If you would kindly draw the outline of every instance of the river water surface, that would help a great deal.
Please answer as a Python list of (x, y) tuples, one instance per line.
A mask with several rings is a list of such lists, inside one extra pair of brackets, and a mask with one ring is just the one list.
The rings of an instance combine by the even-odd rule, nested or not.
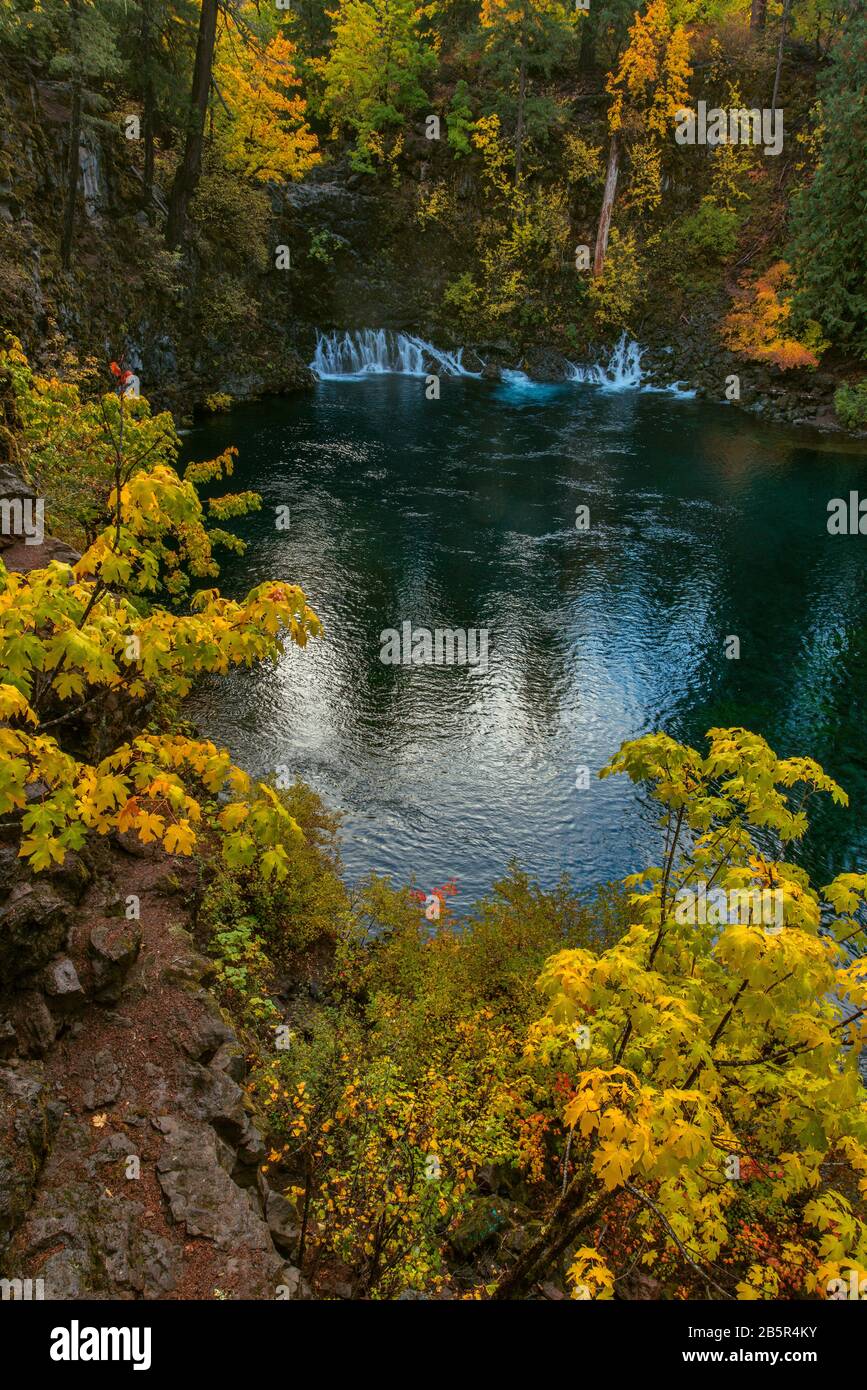
[[(195, 718), (254, 773), (289, 765), (345, 813), (342, 856), (350, 879), (378, 869), (427, 889), (455, 877), (462, 905), (485, 890), (513, 855), (548, 886), (565, 870), (580, 890), (656, 861), (659, 842), (653, 809), (625, 778), (597, 781), (595, 773), (625, 740), (657, 728), (697, 745), (713, 725), (742, 724), (765, 735), (780, 754), (812, 754), (850, 791), (851, 808), (820, 808), (799, 855), (821, 884), (841, 869), (867, 868), (867, 756), (864, 744), (867, 655), (867, 537), (828, 535), (827, 501), (867, 487), (867, 459), (841, 445), (762, 425), (732, 408), (632, 390), (606, 391), (583, 383), (548, 388), (444, 377), (440, 400), (427, 400), (424, 378), (382, 375), (320, 382), (314, 394), (244, 407), (210, 422), (187, 437), (188, 457), (207, 458), (232, 442), (241, 449), (233, 485), (258, 490), (264, 508), (239, 524), (249, 550), (223, 562), (220, 584), (232, 596), (272, 576), (300, 583), (325, 624), (327, 640), (288, 651), (278, 663), (208, 682), (196, 699)], [(488, 672), (458, 667), (399, 667), (380, 662), (380, 632), (408, 620), (416, 627), (489, 628)], [(575, 530), (576, 506), (590, 507), (590, 530)], [(728, 636), (740, 639), (740, 660), (724, 656)], [(576, 789), (576, 769), (591, 768), (590, 788)], [(289, 529), (277, 529), (275, 508), (289, 506)]]

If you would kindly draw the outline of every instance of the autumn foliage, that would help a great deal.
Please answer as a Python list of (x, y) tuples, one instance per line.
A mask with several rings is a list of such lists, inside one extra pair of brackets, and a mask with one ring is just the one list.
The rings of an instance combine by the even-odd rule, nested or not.
[(240, 6), (236, 17), (227, 9), (217, 49), (214, 72), (221, 92), (225, 93), (225, 105), (218, 105), (215, 111), (215, 141), (226, 169), (243, 178), (259, 181), (300, 178), (321, 160), (317, 139), (307, 123), (307, 104), (300, 92), (301, 80), (297, 73), (297, 48), (282, 32), (257, 34), (254, 26), (259, 18), (259, 6), (249, 3)]
[[(294, 1009), (291, 1046), (275, 1054), (270, 1026), (259, 1027), (250, 1090), (271, 1140), (264, 1170), (286, 1193), (297, 1217), (299, 1262), (320, 1292), (389, 1299), (406, 1288), (470, 1298), (521, 1298), (552, 1278), (579, 1300), (632, 1296), (638, 1279), (658, 1297), (730, 1299), (823, 1298), (849, 1270), (867, 1270), (867, 1101), (857, 1062), (867, 1034), (867, 963), (852, 950), (863, 938), (867, 874), (843, 873), (819, 892), (789, 854), (807, 829), (806, 805), (823, 795), (844, 806), (844, 791), (809, 758), (779, 759), (761, 738), (738, 728), (710, 730), (706, 754), (657, 733), (624, 745), (601, 775), (626, 775), (649, 790), (662, 811), (665, 852), (660, 864), (626, 880), (617, 894), (579, 905), (565, 887), (545, 894), (514, 868), (468, 916), (425, 919), (417, 894), (374, 877), (337, 910), (333, 961), (317, 1005)], [(267, 952), (279, 951), (310, 911), (281, 907), (257, 929)], [(696, 923), (679, 910), (685, 894), (713, 884), (731, 906)], [(781, 896), (780, 923), (764, 920), (758, 908), (763, 891)]]
[(787, 263), (779, 261), (760, 277), (744, 277), (740, 291), (722, 326), (721, 337), (731, 351), (749, 360), (767, 362), (783, 370), (798, 368), (816, 368), (819, 363), (819, 355), (825, 346), (816, 332), (811, 333), (810, 344), (795, 337), (790, 330), (790, 323), (794, 285), (793, 275)]
[[(61, 448), (73, 477), (86, 459), (98, 464), (87, 491), (89, 528), (97, 532), (76, 564), (53, 562), (25, 573), (0, 571), (0, 813), (21, 824), (20, 854), (37, 873), (82, 848), (90, 834), (131, 831), (145, 844), (160, 841), (168, 853), (190, 855), (206, 827), (219, 836), (225, 863), (240, 868), (256, 863), (266, 876), (286, 874), (285, 831), (297, 829), (273, 789), (255, 782), (212, 743), (176, 733), (169, 714), (204, 672), (218, 673), (277, 654), (284, 636), (302, 646), (322, 629), (299, 587), (282, 582), (261, 583), (240, 602), (223, 598), (215, 588), (198, 588), (183, 612), (160, 601), (186, 595), (192, 580), (218, 575), (212, 548), (235, 539), (221, 528), (209, 529), (195, 484), (231, 473), (232, 451), (207, 465), (194, 465), (183, 479), (169, 462), (175, 436), (154, 428), (145, 403), (125, 396), (124, 369), (112, 372), (118, 385), (97, 404), (80, 400), (77, 387), (34, 376), (14, 339), (2, 354), (24, 426), (18, 456), (37, 460), (50, 484)], [(84, 760), (67, 740), (83, 714), (100, 714), (97, 727), (115, 727), (118, 736), (95, 762)], [(207, 509), (217, 519), (242, 514), (258, 501), (246, 493), (215, 499)], [(103, 525), (98, 529), (95, 491), (103, 468)], [(141, 729), (153, 708), (162, 707), (162, 718)], [(150, 467), (136, 449), (147, 439)], [(159, 447), (165, 461), (153, 462)]]
[(631, 135), (663, 138), (671, 131), (676, 111), (688, 104), (688, 83), (692, 73), (689, 57), (689, 40), (684, 25), (674, 22), (666, 0), (653, 0), (646, 10), (636, 12), (629, 34), (629, 40), (616, 69), (609, 74), (606, 89), (612, 99), (607, 116), (611, 133), (622, 130)]

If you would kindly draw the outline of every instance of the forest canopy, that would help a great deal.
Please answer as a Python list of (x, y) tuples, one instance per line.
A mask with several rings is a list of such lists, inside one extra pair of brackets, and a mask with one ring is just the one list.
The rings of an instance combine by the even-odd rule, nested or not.
[[(263, 5), (247, 0), (1, 0), (0, 55), (31, 79), (48, 85), (64, 113), (64, 212), (55, 230), (62, 267), (72, 272), (86, 232), (78, 152), (115, 132), (115, 151), (140, 181), (139, 206), (167, 248), (197, 266), (190, 277), (160, 258), (159, 240), (139, 233), (137, 256), (148, 277), (190, 297), (204, 329), (219, 332), (219, 318), (255, 333), (247, 276), (274, 256), (268, 190), (346, 163), (384, 204), (403, 238), (437, 237), (437, 316), (444, 330), (481, 337), (503, 331), (567, 348), (660, 319), (671, 326), (709, 309), (717, 347), (742, 361), (782, 371), (814, 370), (824, 359), (849, 382), (867, 353), (867, 303), (861, 251), (865, 237), (865, 13), (856, 0), (649, 0), (594, 0), (587, 8), (548, 0), (489, 0), (416, 6), (412, 0), (335, 0), (334, 8), (311, 0)], [(305, 274), (326, 274), (342, 244), (329, 228), (313, 229), (300, 263)], [(736, 133), (780, 117), (780, 147)], [(681, 141), (683, 114), (708, 136)]]

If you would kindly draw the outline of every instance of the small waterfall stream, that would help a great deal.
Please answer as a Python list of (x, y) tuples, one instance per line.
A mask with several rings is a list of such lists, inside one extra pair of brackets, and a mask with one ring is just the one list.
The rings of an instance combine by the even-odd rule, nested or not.
[(462, 365), (463, 348), (454, 353), (437, 348), (417, 336), (383, 329), (365, 329), (317, 335), (316, 349), (310, 366), (321, 379), (354, 378), (391, 373), (412, 376), (424, 376), (433, 370), (445, 375), (469, 377), (477, 376)]
[[(470, 371), (463, 363), (463, 348), (451, 352), (437, 347), (416, 335), (385, 329), (368, 328), (318, 333), (311, 368), (320, 380), (362, 380), (371, 376), (392, 374), (422, 378), (431, 373), (454, 377), (479, 378), (482, 373)], [(644, 349), (624, 332), (614, 347), (608, 361), (585, 365), (568, 362), (565, 383), (592, 385), (609, 392), (636, 391), (667, 392), (686, 398), (695, 393), (681, 388), (678, 382), (668, 386), (646, 385), (641, 363)], [(550, 396), (558, 387), (536, 381), (521, 370), (502, 368), (499, 379), (506, 391)]]
[(642, 349), (637, 342), (623, 333), (614, 348), (607, 364), (580, 365), (569, 363), (570, 381), (596, 385), (612, 391), (640, 388), (643, 378), (641, 363)]

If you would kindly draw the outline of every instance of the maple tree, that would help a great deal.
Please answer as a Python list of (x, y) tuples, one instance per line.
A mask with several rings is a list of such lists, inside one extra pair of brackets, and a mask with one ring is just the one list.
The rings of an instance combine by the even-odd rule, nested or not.
[[(761, 737), (737, 728), (711, 730), (705, 756), (661, 733), (626, 743), (601, 775), (623, 774), (647, 786), (662, 807), (666, 854), (659, 865), (630, 877), (632, 924), (617, 944), (602, 952), (568, 949), (549, 958), (539, 979), (549, 1007), (528, 1032), (527, 1056), (560, 1115), (567, 1138), (564, 1187), (541, 1232), (500, 1280), (496, 1297), (519, 1295), (561, 1253), (591, 1234), (616, 1197), (630, 1194), (644, 1248), (641, 1262), (650, 1269), (673, 1248), (712, 1296), (774, 1297), (779, 1276), (758, 1261), (736, 1282), (720, 1263), (732, 1240), (730, 1217), (738, 1199), (738, 1176), (731, 1159), (757, 1165), (768, 1181), (768, 1199), (797, 1214), (803, 1291), (818, 1294), (844, 1268), (863, 1268), (867, 1255), (867, 1228), (844, 1189), (827, 1185), (825, 1165), (832, 1161), (867, 1193), (867, 1101), (858, 1070), (858, 1055), (867, 1035), (867, 961), (844, 948), (864, 932), (867, 874), (843, 873), (819, 893), (785, 851), (805, 835), (809, 801), (822, 793), (845, 805), (845, 792), (810, 758), (779, 759)], [(571, 1273), (582, 1297), (611, 1296), (613, 1266), (590, 1239), (579, 1247)], [(684, 895), (712, 886), (726, 894), (727, 910), (693, 922), (677, 908)], [(756, 907), (756, 892), (779, 894), (783, 925), (768, 930)]]
[(748, 277), (742, 282), (739, 296), (723, 322), (721, 333), (723, 340), (732, 351), (751, 360), (770, 362), (781, 370), (818, 367), (820, 354), (827, 346), (816, 323), (808, 324), (800, 339), (791, 331), (792, 302), (794, 291), (794, 278), (788, 263), (780, 261), (759, 277)]
[[(64, 860), (67, 851), (80, 849), (91, 832), (134, 831), (144, 844), (158, 839), (169, 853), (191, 854), (205, 823), (219, 836), (226, 863), (242, 868), (257, 862), (264, 874), (285, 875), (287, 855), (281, 836), (292, 820), (273, 789), (249, 777), (209, 741), (182, 737), (171, 726), (145, 728), (88, 763), (64, 745), (64, 735), (85, 712), (113, 711), (116, 727), (123, 728), (120, 715), (178, 703), (203, 672), (218, 673), (277, 654), (284, 636), (302, 646), (322, 629), (299, 587), (282, 582), (259, 584), (240, 602), (223, 598), (215, 588), (198, 588), (185, 611), (172, 611), (151, 600), (163, 593), (185, 595), (191, 579), (217, 576), (212, 543), (234, 541), (230, 533), (206, 528), (204, 508), (194, 484), (231, 473), (231, 450), (210, 463), (191, 466), (184, 479), (165, 461), (145, 468), (143, 456), (125, 455), (125, 431), (144, 407), (125, 395), (127, 374), (117, 369), (118, 385), (101, 403), (107, 451), (113, 460), (114, 482), (107, 503), (107, 522), (75, 564), (58, 562), (21, 574), (0, 569), (0, 813), (21, 821), (21, 854), (36, 872)], [(23, 418), (33, 425), (62, 398), (66, 447), (81, 437), (95, 451), (91, 405), (78, 403), (77, 390), (31, 378), (17, 343), (7, 349), (17, 367)], [(253, 502), (249, 493), (213, 499), (208, 510), (219, 519), (243, 513)], [(205, 806), (219, 796), (226, 803), (206, 812)]]
[(263, 22), (257, 5), (249, 3), (226, 15), (215, 54), (215, 81), (223, 99), (214, 108), (214, 140), (225, 168), (241, 177), (258, 181), (299, 178), (320, 160), (317, 138), (306, 121), (307, 103), (299, 92), (301, 81), (296, 71), (296, 47), (276, 26), (276, 18)]
[(608, 166), (594, 254), (594, 275), (602, 274), (617, 185), (622, 145), (635, 146), (636, 185), (632, 200), (640, 210), (657, 206), (661, 196), (661, 145), (673, 124), (676, 111), (688, 103), (688, 83), (691, 73), (688, 36), (683, 25), (673, 20), (666, 0), (652, 0), (644, 12), (638, 11), (629, 32), (629, 41), (616, 68), (609, 75), (605, 87), (612, 99), (607, 113), (610, 138)]

